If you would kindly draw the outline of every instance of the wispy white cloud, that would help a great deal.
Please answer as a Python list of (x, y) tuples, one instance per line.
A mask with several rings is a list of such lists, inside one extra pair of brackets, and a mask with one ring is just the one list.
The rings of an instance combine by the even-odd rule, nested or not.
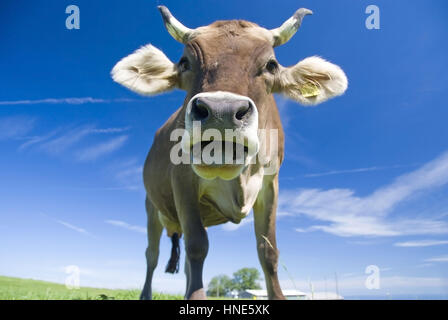
[(123, 146), (128, 139), (128, 135), (122, 135), (109, 140), (87, 148), (77, 152), (77, 159), (80, 161), (85, 161), (94, 160), (100, 157), (111, 153), (117, 150)]
[(108, 167), (107, 169), (109, 176), (111, 176), (122, 186), (120, 187), (128, 190), (141, 191), (143, 190), (143, 168), (142, 163), (144, 162), (144, 158), (140, 160), (135, 158), (133, 159), (128, 159), (124, 161), (117, 162)]
[(416, 240), (414, 241), (398, 242), (394, 244), (395, 246), (400, 247), (425, 247), (432, 246), (443, 245), (448, 244), (448, 240)]
[[(18, 151), (23, 151), (30, 148), (35, 147), (51, 154), (58, 154), (68, 149), (89, 135), (100, 134), (119, 134), (130, 130), (130, 127), (121, 127), (99, 128), (92, 124), (69, 128), (59, 128), (41, 135), (32, 134), (35, 128), (37, 120), (36, 118), (27, 116), (9, 116), (0, 118), (0, 140), (20, 140), (22, 141), (18, 148)], [(105, 143), (95, 146), (104, 148), (98, 152), (103, 152), (107, 153), (107, 147), (112, 149), (113, 145), (104, 145), (108, 142), (103, 142)], [(115, 143), (125, 140), (123, 138), (117, 139)], [(94, 156), (94, 152), (90, 152), (90, 155)]]
[(340, 236), (388, 236), (413, 235), (448, 234), (448, 223), (438, 217), (412, 217), (400, 218), (395, 215), (391, 218), (389, 216), (398, 205), (423, 191), (428, 191), (448, 183), (448, 152), (445, 153), (414, 171), (400, 176), (390, 184), (379, 188), (367, 197), (358, 197), (353, 190), (345, 189), (332, 189), (328, 190), (312, 189), (305, 189), (284, 191), (280, 193), (279, 204), (279, 212), (289, 214), (304, 215), (316, 220), (326, 222), (326, 224), (312, 226), (299, 231), (313, 231), (318, 230)]
[(374, 171), (378, 171), (398, 168), (409, 167), (409, 165), (396, 165), (392, 166), (377, 166), (362, 168), (358, 168), (343, 170), (334, 170), (325, 172), (305, 174), (304, 177), (311, 178), (315, 177), (319, 177), (333, 175), (345, 174), (358, 173)]
[(10, 116), (6, 117), (0, 118), (0, 140), (13, 139), (21, 139), (29, 133), (34, 127), (36, 122), (35, 118), (24, 116)]
[(78, 142), (91, 133), (92, 128), (76, 128), (71, 130), (64, 134), (47, 141), (39, 145), (39, 148), (51, 154), (56, 154), (60, 153), (64, 151)]
[(60, 220), (56, 220), (56, 222), (66, 227), (79, 233), (85, 234), (89, 234), (86, 229), (81, 228), (67, 222)]
[[(381, 242), (385, 242), (383, 240), (379, 240), (380, 238), (371, 239), (371, 238), (367, 240), (359, 240), (347, 241), (347, 243), (356, 245), (367, 246), (377, 245), (383, 243)], [(307, 232), (308, 232), (308, 230), (304, 231)]]
[(378, 167), (370, 167), (366, 168), (360, 168), (344, 170), (335, 170), (326, 172), (316, 173), (305, 174), (304, 177), (317, 177), (333, 175), (351, 173), (358, 173), (363, 172), (374, 171), (379, 170)]
[(132, 231), (142, 233), (146, 233), (146, 228), (139, 226), (129, 224), (126, 222), (118, 220), (106, 220), (105, 222), (112, 225), (126, 229)]
[(448, 255), (443, 255), (445, 256), (440, 256), (427, 259), (425, 259), (425, 262), (448, 262)]
[(102, 133), (106, 134), (111, 133), (121, 133), (130, 130), (130, 127), (117, 127), (113, 128), (94, 128), (90, 130), (90, 133)]
[(432, 263), (426, 263), (422, 264), (416, 265), (416, 268), (424, 268), (434, 266), (434, 264)]
[(34, 145), (40, 144), (54, 136), (58, 133), (58, 130), (55, 130), (47, 134), (40, 136), (36, 136), (26, 137), (25, 139), (26, 141), (19, 146), (18, 150), (21, 151), (25, 150), (33, 146)]
[(142, 178), (143, 168), (144, 167), (135, 160), (129, 160), (131, 161), (126, 161), (126, 162), (114, 167), (115, 177), (121, 182), (128, 184), (128, 183), (132, 183), (141, 182)]
[(20, 100), (4, 101), (0, 101), (0, 105), (25, 105), (48, 104), (68, 104), (72, 105), (89, 104), (108, 103), (123, 102), (127, 102), (142, 101), (139, 99), (119, 98), (111, 99), (107, 99), (88, 97), (70, 97), (68, 98), (50, 98), (31, 100)]
[[(70, 129), (58, 129), (44, 135), (29, 137), (27, 142), (22, 143), (19, 147), (19, 152), (35, 146), (36, 148), (52, 155), (61, 154), (67, 150), (71, 150), (84, 139), (91, 135), (100, 134), (115, 134), (124, 132), (130, 130), (130, 127), (102, 128), (97, 128), (93, 125), (87, 125), (85, 126), (81, 126)], [(124, 143), (127, 137), (122, 136), (117, 138), (104, 142), (92, 147), (87, 148), (82, 151), (78, 151), (77, 159), (81, 160), (87, 160), (96, 158), (100, 156), (111, 152), (115, 146), (115, 148)], [(92, 150), (96, 148), (98, 150)]]

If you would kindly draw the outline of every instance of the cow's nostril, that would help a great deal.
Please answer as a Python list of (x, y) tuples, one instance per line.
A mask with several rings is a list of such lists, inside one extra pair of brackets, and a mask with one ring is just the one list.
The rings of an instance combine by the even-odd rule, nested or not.
[(209, 108), (207, 104), (199, 98), (198, 98), (194, 100), (192, 104), (192, 111), (191, 111), (195, 120), (202, 120), (206, 119), (209, 115)]
[(236, 119), (240, 121), (244, 119), (246, 115), (250, 114), (250, 113), (252, 109), (252, 105), (249, 101), (248, 103), (240, 107), (238, 111), (236, 112), (235, 117)]

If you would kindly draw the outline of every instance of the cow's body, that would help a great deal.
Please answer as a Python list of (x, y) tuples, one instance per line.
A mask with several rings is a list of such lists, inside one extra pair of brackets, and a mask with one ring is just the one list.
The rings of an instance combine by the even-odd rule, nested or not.
[[(275, 222), (278, 191), (278, 173), (284, 154), (284, 135), (279, 114), (272, 93), (281, 92), (304, 104), (316, 104), (345, 91), (347, 81), (342, 71), (338, 67), (319, 58), (309, 58), (290, 68), (281, 67), (275, 60), (273, 47), (286, 42), (297, 29), (304, 15), (309, 14), (309, 10), (301, 9), (279, 28), (269, 31), (250, 22), (237, 20), (216, 22), (209, 26), (191, 30), (181, 25), (166, 8), (160, 7), (168, 31), (175, 39), (185, 44), (184, 56), (178, 64), (173, 64), (157, 48), (147, 46), (119, 62), (113, 71), (114, 79), (135, 91), (146, 94), (158, 93), (177, 87), (188, 92), (184, 103), (157, 132), (144, 167), (144, 182), (147, 193), (148, 228), (147, 277), (141, 298), (151, 298), (151, 284), (153, 272), (157, 264), (159, 243), (163, 228), (176, 242), (179, 235), (183, 235), (185, 241), (187, 286), (186, 299), (205, 298), (202, 280), (203, 263), (208, 251), (207, 227), (229, 222), (239, 223), (253, 208), (258, 255), (264, 272), (269, 299), (283, 299), (277, 275), (278, 253), (275, 234)], [(224, 138), (218, 141), (224, 148), (244, 146), (244, 163), (230, 163), (174, 163), (171, 152), (180, 142), (172, 139), (172, 133), (179, 129), (187, 132), (181, 138), (182, 151), (194, 155), (194, 145), (210, 146), (217, 140), (202, 137), (197, 140), (188, 134), (194, 132), (194, 122), (203, 125), (202, 132), (212, 129), (219, 133), (232, 128), (241, 141)], [(169, 272), (176, 271), (177, 254), (173, 251), (174, 260), (168, 268)], [(275, 141), (271, 141), (269, 134), (272, 130), (276, 132)], [(266, 132), (267, 136), (260, 135), (260, 128)]]
[[(249, 214), (263, 185), (264, 179), (263, 166), (274, 166), (278, 169), (283, 158), (283, 131), (275, 103), (272, 99), (271, 104), (273, 111), (271, 116), (266, 119), (259, 118), (259, 127), (266, 128), (276, 128), (279, 132), (279, 147), (269, 156), (273, 159), (269, 162), (265, 160), (261, 165), (259, 161), (246, 167), (242, 173), (235, 179), (226, 181), (221, 179), (207, 180), (197, 176), (189, 164), (181, 165), (173, 165), (170, 160), (170, 151), (178, 141), (170, 141), (171, 132), (176, 129), (183, 129), (184, 107), (179, 108), (157, 132), (154, 139), (153, 145), (148, 155), (144, 168), (144, 182), (149, 199), (160, 212), (160, 217), (169, 234), (182, 232), (176, 205), (183, 195), (189, 194), (189, 201), (197, 201), (204, 227), (230, 222), (238, 223)], [(260, 150), (264, 150), (265, 144), (260, 146)]]
[[(264, 176), (263, 167), (259, 161), (246, 167), (244, 171), (236, 178), (228, 181), (220, 179), (208, 180), (202, 179), (196, 175), (189, 164), (183, 165), (173, 165), (170, 160), (170, 150), (177, 142), (170, 141), (170, 135), (173, 130), (183, 128), (183, 122), (185, 107), (180, 107), (157, 132), (152, 146), (144, 166), (144, 182), (148, 197), (154, 209), (147, 213), (158, 216), (154, 220), (158, 218), (169, 235), (176, 233), (180, 234), (184, 233), (182, 226), (181, 217), (189, 219), (190, 213), (199, 214), (202, 226), (208, 227), (229, 222), (238, 223), (249, 214), (258, 200), (258, 208), (263, 208), (265, 193), (259, 192), (265, 187), (270, 194), (271, 201), (277, 198), (278, 175), (272, 175)], [(260, 127), (267, 128), (275, 128), (280, 131), (279, 138), (280, 142), (279, 146), (271, 156), (274, 163), (263, 161), (265, 164), (279, 168), (283, 157), (283, 131), (278, 112), (272, 98), (271, 105), (275, 108), (272, 115), (266, 119), (259, 119), (264, 122)], [(268, 268), (274, 277), (275, 287), (279, 296), (282, 297), (276, 274), (276, 257)], [(273, 250), (259, 232), (258, 244), (261, 249), (269, 251)], [(272, 215), (271, 219), (263, 230), (271, 229), (273, 233), (275, 229), (275, 215)], [(189, 297), (198, 289), (203, 287), (199, 285), (194, 291), (185, 294)], [(155, 233), (150, 231), (154, 226), (148, 225), (150, 237)], [(181, 211), (188, 206), (194, 206), (194, 209)], [(271, 240), (275, 245), (274, 234)], [(259, 148), (264, 149), (264, 144)], [(263, 211), (260, 215), (264, 217)], [(272, 255), (277, 256), (273, 251)]]

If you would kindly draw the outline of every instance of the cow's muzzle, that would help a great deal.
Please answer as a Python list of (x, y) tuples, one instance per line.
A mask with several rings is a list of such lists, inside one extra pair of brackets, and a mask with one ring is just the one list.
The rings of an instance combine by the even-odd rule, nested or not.
[(258, 111), (254, 102), (248, 97), (228, 92), (217, 91), (219, 92), (205, 92), (195, 95), (188, 103), (185, 116), (185, 133), (182, 140), (182, 147), (183, 151), (190, 154), (193, 170), (200, 176), (207, 179), (221, 178), (227, 180), (232, 179), (239, 175), (246, 165), (254, 161), (259, 148), (258, 132)]

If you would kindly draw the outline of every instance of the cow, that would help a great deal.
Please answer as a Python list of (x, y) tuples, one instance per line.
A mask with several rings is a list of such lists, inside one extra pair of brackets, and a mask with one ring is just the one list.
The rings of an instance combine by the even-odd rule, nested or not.
[[(279, 169), (284, 157), (284, 132), (273, 94), (278, 93), (290, 98), (305, 106), (316, 105), (345, 92), (348, 82), (345, 74), (340, 67), (316, 56), (309, 57), (290, 67), (284, 67), (275, 59), (274, 48), (288, 42), (299, 28), (305, 15), (313, 14), (309, 9), (300, 8), (278, 28), (269, 30), (244, 20), (217, 21), (209, 25), (191, 29), (179, 22), (165, 6), (158, 6), (165, 26), (170, 35), (185, 46), (183, 54), (177, 63), (171, 62), (162, 51), (149, 44), (120, 60), (110, 72), (113, 80), (135, 92), (144, 95), (154, 95), (178, 88), (186, 92), (185, 100), (156, 133), (143, 170), (143, 179), (146, 192), (146, 203), (148, 236), (146, 280), (140, 298), (152, 299), (151, 285), (154, 270), (158, 262), (160, 237), (164, 228), (172, 242), (171, 256), (165, 272), (177, 273), (179, 261), (179, 241), (183, 236), (186, 255), (185, 263), (186, 285), (185, 299), (206, 299), (202, 278), (203, 266), (209, 247), (207, 227), (229, 222), (238, 223), (253, 210), (257, 252), (264, 275), (269, 299), (285, 299), (278, 280), (278, 251), (276, 241), (276, 211), (279, 188), (278, 177)], [(230, 153), (230, 161), (216, 161), (223, 158), (222, 154), (210, 162), (201, 161), (196, 156), (212, 144)], [(217, 138), (212, 134), (205, 134), (208, 130), (218, 134), (230, 130), (234, 135)], [(275, 132), (273, 141), (268, 139), (262, 132)], [(183, 161), (176, 161), (178, 154)]]

